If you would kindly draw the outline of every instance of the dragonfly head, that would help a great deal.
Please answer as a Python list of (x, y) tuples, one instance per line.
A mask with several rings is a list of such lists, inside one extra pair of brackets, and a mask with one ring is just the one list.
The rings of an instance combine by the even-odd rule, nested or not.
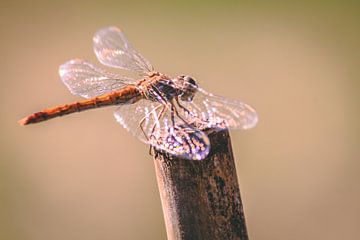
[(197, 91), (198, 85), (197, 85), (195, 80), (189, 76), (180, 76), (179, 79), (180, 83), (181, 93), (179, 96), (182, 101), (191, 102), (193, 99)]

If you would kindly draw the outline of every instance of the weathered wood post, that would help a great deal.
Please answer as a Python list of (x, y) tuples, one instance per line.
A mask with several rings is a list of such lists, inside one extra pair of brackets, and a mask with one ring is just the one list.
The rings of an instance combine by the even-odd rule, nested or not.
[(201, 161), (194, 161), (177, 158), (155, 150), (154, 158), (157, 178), (165, 221), (168, 240), (224, 240), (231, 239), (248, 240), (244, 214), (239, 188), (229, 133), (227, 130), (217, 132), (208, 130), (207, 133), (211, 142), (211, 151), (207, 158)]

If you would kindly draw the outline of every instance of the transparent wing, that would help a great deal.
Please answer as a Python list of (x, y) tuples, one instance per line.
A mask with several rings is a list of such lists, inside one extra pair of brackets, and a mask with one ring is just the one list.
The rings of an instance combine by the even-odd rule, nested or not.
[[(132, 104), (121, 105), (115, 110), (114, 115), (116, 119), (119, 123), (136, 137), (143, 142), (148, 144), (149, 142), (147, 136), (148, 134), (149, 136), (150, 126), (155, 124), (157, 119), (156, 115), (162, 104), (146, 100), (141, 100)], [(147, 134), (146, 136), (140, 127), (140, 122), (145, 119), (144, 125), (147, 130), (145, 131)]]
[(156, 103), (146, 100), (141, 100), (133, 104), (125, 105), (118, 107), (114, 113), (115, 119), (136, 137), (145, 143), (150, 144), (159, 149), (180, 157), (193, 160), (202, 160), (208, 155), (210, 148), (210, 141), (205, 133), (188, 125), (177, 116), (173, 116), (171, 112), (171, 108), (167, 105)]
[(199, 87), (191, 103), (179, 100), (180, 106), (179, 110), (185, 119), (197, 126), (199, 129), (212, 128), (218, 128), (222, 129), (226, 128), (239, 129), (248, 129), (254, 127), (258, 120), (257, 112), (250, 106), (238, 100), (234, 100), (226, 98), (209, 93)]
[(123, 32), (119, 28), (115, 27), (109, 27), (98, 30), (100, 31), (96, 32), (93, 38), (93, 47), (96, 55), (99, 61), (103, 64), (112, 67), (119, 68), (135, 72), (142, 74), (153, 71), (153, 67), (144, 57), (133, 48), (126, 38)]
[(86, 98), (90, 98), (104, 94), (121, 88), (127, 85), (135, 82), (133, 79), (116, 74), (107, 72), (86, 61), (79, 59), (75, 59), (67, 62), (60, 66), (59, 71), (60, 76), (63, 82), (68, 88), (72, 94), (81, 96)]

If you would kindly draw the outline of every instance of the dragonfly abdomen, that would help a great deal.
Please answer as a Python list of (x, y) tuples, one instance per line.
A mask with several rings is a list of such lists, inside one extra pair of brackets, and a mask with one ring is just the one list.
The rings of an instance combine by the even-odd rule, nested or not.
[(72, 103), (54, 107), (53, 108), (45, 109), (39, 112), (29, 115), (18, 122), (22, 125), (26, 125), (34, 123), (42, 122), (53, 118), (62, 116), (77, 112), (108, 106), (114, 105), (127, 104), (133, 103), (139, 100), (142, 96), (139, 91), (135, 86), (130, 85), (124, 88), (114, 92), (90, 99)]

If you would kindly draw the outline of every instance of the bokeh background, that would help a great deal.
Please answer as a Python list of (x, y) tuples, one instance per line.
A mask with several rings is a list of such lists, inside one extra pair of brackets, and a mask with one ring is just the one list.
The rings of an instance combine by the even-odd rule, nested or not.
[(97, 62), (92, 49), (92, 34), (101, 27), (112, 25), (121, 27), (135, 47), (161, 71), (172, 75), (189, 74), (199, 81), (204, 88), (215, 93), (247, 102), (257, 109), (261, 120), (256, 128), (245, 132), (231, 132), (239, 180), (250, 239), (278, 240), (283, 239), (360, 239), (360, 145), (360, 107), (360, 61), (360, 8), (356, 1), (217, 1), (96, 1), (14, 1), (0, 2), (0, 110), (0, 240), (121, 239), (165, 239), (166, 235), (153, 163), (146, 146), (135, 139), (115, 121), (112, 115), (113, 108), (101, 109), (56, 119), (37, 125), (21, 127), (16, 122), (25, 115), (51, 106), (80, 99), (71, 95), (59, 79), (58, 66), (68, 60), (77, 57)]

